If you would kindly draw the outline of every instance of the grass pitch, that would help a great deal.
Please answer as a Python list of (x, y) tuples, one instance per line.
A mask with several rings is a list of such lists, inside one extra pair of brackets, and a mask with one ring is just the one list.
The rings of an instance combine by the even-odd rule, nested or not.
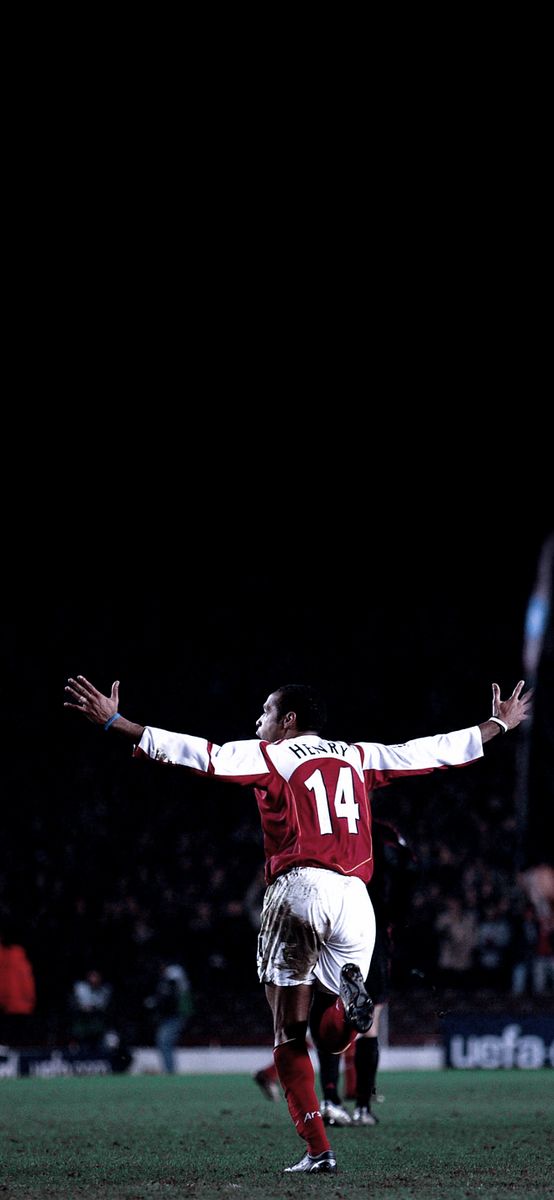
[(284, 1102), (270, 1104), (248, 1076), (115, 1077), (0, 1080), (0, 1200), (23, 1200), (47, 1197), (51, 1200), (174, 1200), (234, 1197), (257, 1200), (323, 1195), (339, 1200), (372, 1200), (381, 1194), (385, 1200), (507, 1200), (531, 1200), (554, 1195), (552, 1128), (554, 1071), (382, 1072), (378, 1083), (387, 1100), (376, 1108), (380, 1121), (378, 1127), (330, 1130), (340, 1169), (336, 1176), (285, 1176), (282, 1169), (302, 1158), (304, 1143), (296, 1136)]

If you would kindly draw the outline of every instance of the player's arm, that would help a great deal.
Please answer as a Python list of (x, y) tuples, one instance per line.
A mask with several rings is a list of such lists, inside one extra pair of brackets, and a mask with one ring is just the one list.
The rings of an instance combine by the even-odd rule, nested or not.
[(146, 725), (134, 755), (189, 768), (198, 773), (222, 780), (248, 785), (261, 786), (268, 781), (272, 772), (263, 754), (259, 740), (230, 742), (220, 745), (197, 736), (172, 732)]
[(104, 695), (82, 675), (69, 679), (65, 691), (72, 698), (63, 705), (83, 714), (94, 724), (100, 725), (135, 742), (135, 754), (168, 763), (185, 766), (207, 774), (210, 769), (210, 753), (215, 747), (204, 739), (191, 737), (131, 722), (119, 713), (119, 681), (113, 682), (110, 696)]
[(118, 712), (119, 702), (119, 681), (115, 681), (112, 685), (110, 697), (99, 692), (84, 676), (79, 675), (74, 679), (70, 677), (64, 691), (71, 698), (65, 701), (64, 706), (82, 714), (92, 723), (105, 726), (107, 722), (112, 722), (108, 725), (109, 729), (127, 737), (137, 743), (140, 742), (145, 727), (128, 720)]
[(498, 717), (502, 725), (491, 718), (479, 725), (445, 734), (414, 739), (402, 744), (386, 746), (374, 743), (359, 743), (364, 772), (368, 772), (368, 782), (370, 787), (380, 787), (401, 775), (424, 774), (440, 768), (465, 765), (483, 756), (483, 744), (503, 731), (503, 724), (509, 729), (516, 728), (529, 714), (532, 692), (521, 695), (525, 681), (519, 681), (508, 700), (501, 701), (499, 685), (493, 684), (493, 718)]
[(119, 680), (113, 683), (110, 696), (103, 695), (83, 676), (69, 679), (65, 691), (71, 699), (64, 702), (66, 707), (83, 714), (93, 723), (115, 731), (127, 737), (135, 743), (137, 756), (188, 768), (199, 773), (244, 784), (261, 784), (269, 778), (271, 770), (263, 754), (257, 739), (219, 745), (203, 738), (134, 723), (119, 714)]

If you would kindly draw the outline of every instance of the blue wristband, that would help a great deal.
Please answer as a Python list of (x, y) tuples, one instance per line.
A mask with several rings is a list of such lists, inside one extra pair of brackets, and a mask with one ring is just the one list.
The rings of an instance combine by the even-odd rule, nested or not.
[(117, 712), (108, 719), (104, 725), (104, 731), (108, 730), (115, 721), (121, 717), (120, 713)]

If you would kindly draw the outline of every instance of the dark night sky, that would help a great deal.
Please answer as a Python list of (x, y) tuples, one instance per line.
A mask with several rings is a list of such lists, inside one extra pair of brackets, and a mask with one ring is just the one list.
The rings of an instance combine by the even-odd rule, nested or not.
[(449, 531), (424, 519), (412, 529), (390, 519), (386, 528), (368, 514), (369, 533), (310, 517), (300, 522), (280, 519), (274, 498), (252, 502), (252, 512), (235, 515), (234, 528), (221, 536), (205, 517), (195, 520), (189, 508), (182, 519), (148, 526), (121, 513), (126, 501), (82, 532), (56, 529), (57, 513), (39, 534), (27, 558), (22, 542), (14, 568), (5, 574), (3, 639), (13, 686), (24, 691), (24, 714), (18, 708), (16, 724), (24, 717), (56, 725), (56, 693), (67, 672), (82, 671), (103, 687), (119, 676), (128, 712), (150, 721), (211, 716), (231, 734), (246, 736), (268, 690), (287, 679), (310, 679), (324, 687), (335, 719), (365, 724), (370, 713), (374, 735), (383, 701), (401, 723), (428, 711), (429, 693), (443, 687), (446, 720), (459, 695), (469, 693), (477, 709), (461, 715), (472, 720), (489, 701), (482, 684), (497, 676), (504, 689), (519, 675), (523, 617), (541, 545), (549, 527), (546, 521), (484, 532), (476, 520), (458, 521)]
[(269, 505), (269, 515), (252, 513), (250, 530), (226, 539), (186, 523), (149, 532), (95, 528), (95, 541), (80, 538), (63, 554), (61, 544), (29, 584), (14, 588), (3, 625), (10, 686), (5, 696), (5, 717), (12, 737), (54, 738), (57, 757), (71, 738), (76, 719), (62, 711), (64, 677), (81, 671), (104, 691), (115, 677), (121, 679), (121, 706), (130, 718), (221, 738), (253, 736), (255, 719), (268, 692), (285, 681), (310, 681), (321, 687), (328, 699), (330, 724), (335, 736), (398, 740), (479, 721), (488, 713), (490, 680), (497, 679), (504, 692), (520, 678), (523, 617), (547, 524), (541, 521), (512, 534), (501, 530), (483, 537), (475, 523), (458, 524), (448, 536), (423, 526), (416, 537), (390, 523), (385, 533), (365, 540), (312, 519), (257, 535), (255, 526), (276, 524)]

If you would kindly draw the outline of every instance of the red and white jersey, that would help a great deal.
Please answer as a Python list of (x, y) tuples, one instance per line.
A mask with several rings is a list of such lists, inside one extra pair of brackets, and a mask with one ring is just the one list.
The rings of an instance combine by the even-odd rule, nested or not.
[(219, 779), (254, 787), (262, 824), (268, 883), (295, 865), (322, 867), (369, 882), (373, 869), (369, 792), (401, 777), (424, 774), (440, 768), (470, 763), (484, 754), (479, 726), (463, 730), (389, 746), (376, 743), (350, 744), (309, 734), (272, 743), (256, 740), (230, 742), (220, 746), (201, 738), (146, 727), (136, 752)]

